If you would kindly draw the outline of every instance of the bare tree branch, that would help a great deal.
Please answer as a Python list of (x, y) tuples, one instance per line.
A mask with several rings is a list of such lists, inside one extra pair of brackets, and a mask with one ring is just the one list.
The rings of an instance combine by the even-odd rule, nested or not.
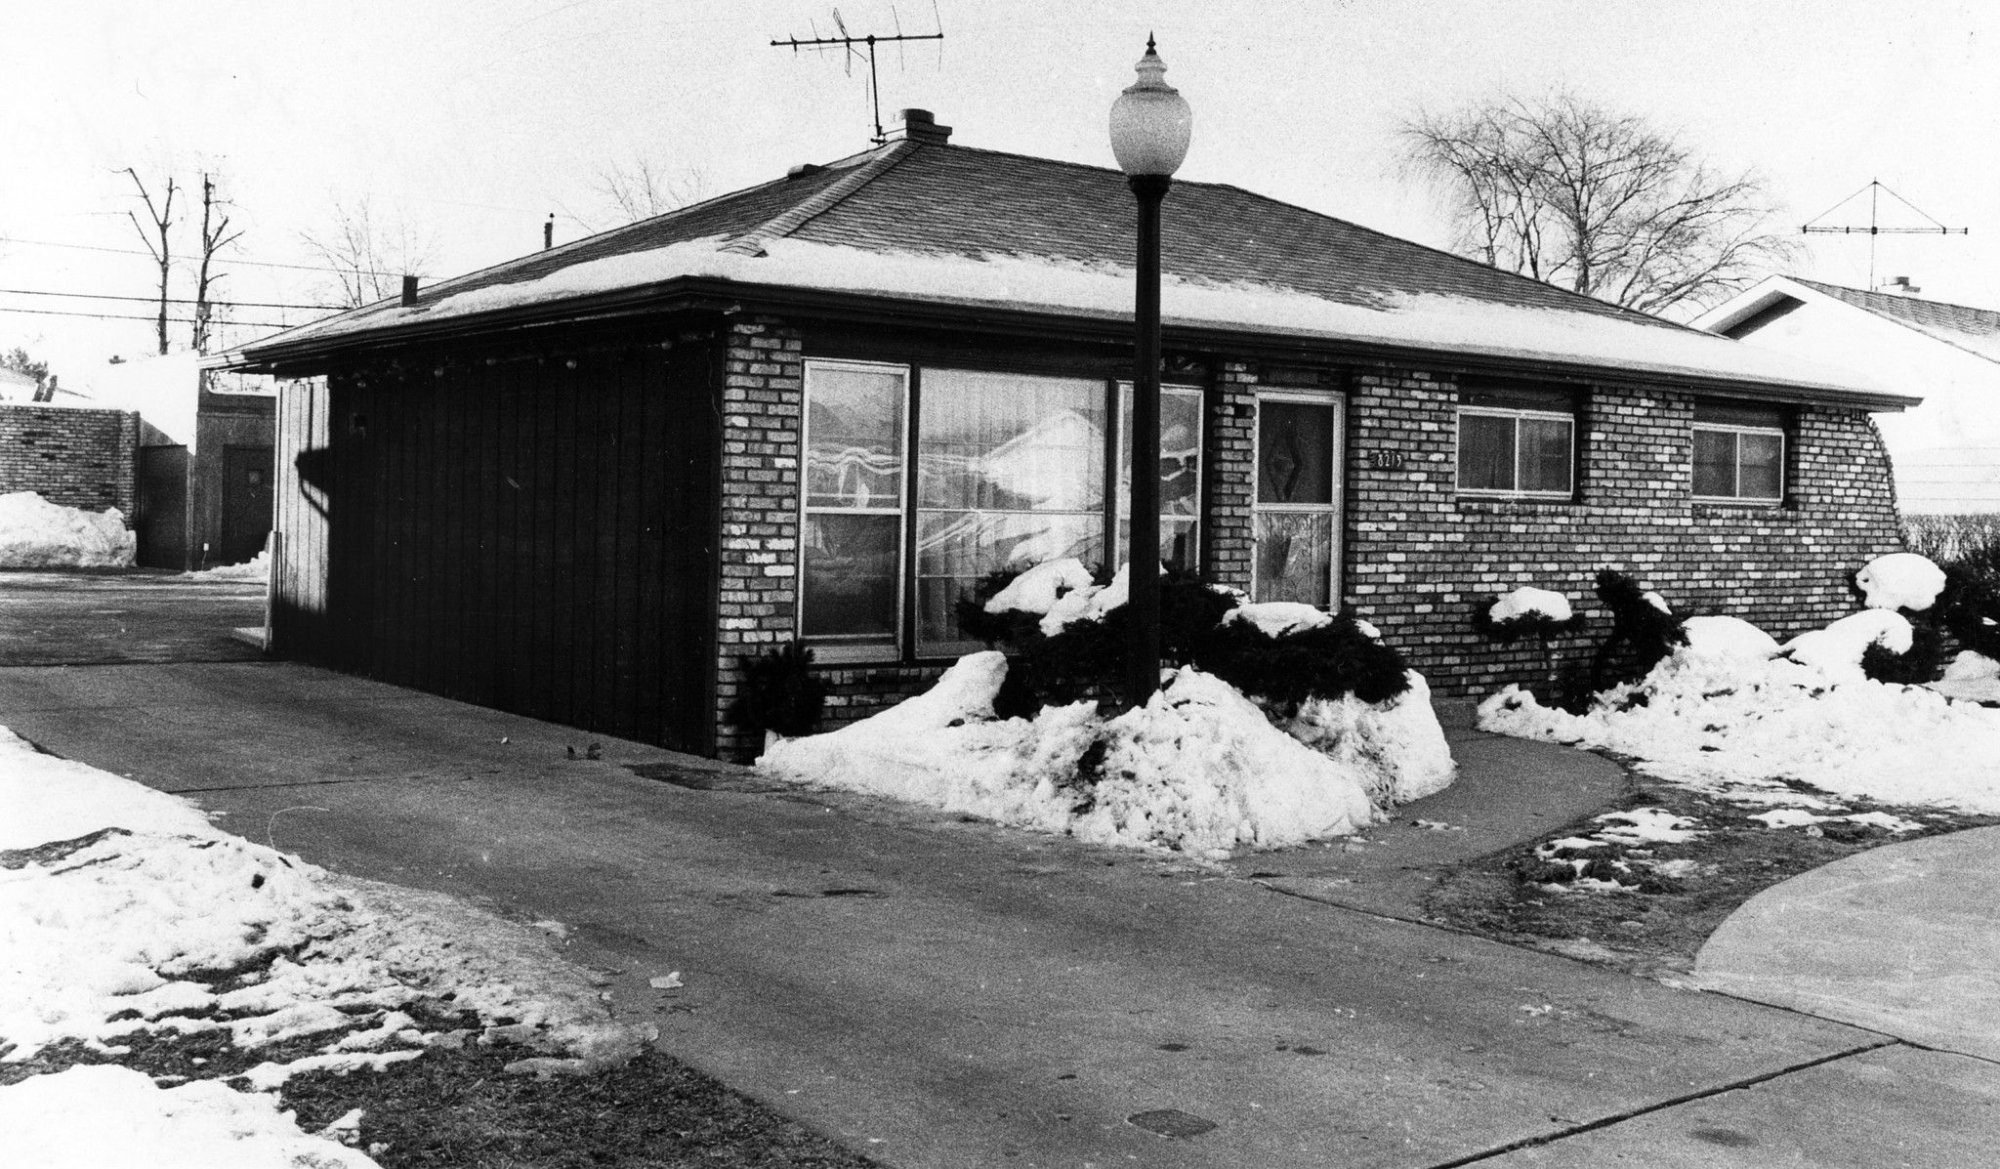
[(1446, 114), (1420, 113), (1403, 125), (1405, 173), (1423, 177), (1444, 194), (1459, 230), (1453, 246), (1468, 257), (1622, 305), (1656, 313), (1715, 298), (1748, 284), (1763, 266), (1781, 263), (1796, 253), (1791, 239), (1766, 228), (1772, 216), (1765, 185), (1752, 173), (1728, 179), (1641, 118), (1604, 109), (1559, 90), (1537, 100), (1493, 99)]
[(137, 188), (153, 227), (151, 231), (141, 224), (135, 214), (128, 210), (128, 215), (159, 269), (159, 305), (157, 321), (158, 352), (163, 355), (168, 352), (168, 301), (171, 264), (170, 229), (173, 219), (173, 203), (177, 185), (171, 174), (167, 179), (163, 199), (157, 206), (145, 184), (132, 167), (123, 172), (129, 175)]
[(328, 227), (318, 232), (301, 232), (301, 241), (327, 264), (335, 282), (328, 291), (345, 308), (361, 307), (399, 294), (402, 275), (427, 276), (435, 245), (429, 236), (411, 227), (402, 217), (378, 217), (369, 198), (363, 196), (350, 203), (335, 198)]
[(228, 202), (218, 198), (213, 174), (205, 171), (202, 175), (202, 218), (191, 341), (196, 353), (206, 354), (211, 340), (214, 307), (209, 292), (222, 275), (212, 273), (212, 265), (217, 253), (241, 238), (242, 231), (229, 232), (229, 217), (223, 209)]

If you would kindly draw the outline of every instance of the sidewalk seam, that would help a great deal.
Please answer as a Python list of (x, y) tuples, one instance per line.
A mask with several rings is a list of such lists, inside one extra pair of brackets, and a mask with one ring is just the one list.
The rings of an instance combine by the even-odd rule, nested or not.
[(1433, 1165), (1428, 1169), (1457, 1169), (1526, 1148), (1538, 1147), (1693, 1102), (1751, 1088), (1795, 1073), (1874, 1051), (1897, 1046), (1911, 1046), (1893, 1038), (1881, 1042), (1841, 1051), (1767, 1073), (1688, 1094), (1585, 1123), (1551, 1134), (1520, 1139), (1488, 1150)]

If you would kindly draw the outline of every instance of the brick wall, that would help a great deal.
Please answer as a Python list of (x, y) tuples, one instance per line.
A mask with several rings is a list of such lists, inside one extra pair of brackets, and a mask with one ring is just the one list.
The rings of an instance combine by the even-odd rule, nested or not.
[(11, 404), (0, 405), (0, 492), (34, 491), (58, 505), (94, 511), (117, 507), (130, 527), (135, 508), (135, 482), (139, 424), (138, 415), (122, 411)]
[[(1471, 631), (1472, 613), (1499, 593), (1527, 583), (1564, 592), (1586, 613), (1599, 609), (1591, 584), (1599, 568), (1614, 567), (1663, 592), (1682, 613), (1724, 612), (1743, 617), (1782, 639), (1854, 610), (1845, 575), (1875, 555), (1900, 549), (1887, 457), (1870, 418), (1860, 411), (1800, 407), (1788, 443), (1787, 497), (1782, 507), (1697, 504), (1692, 500), (1692, 393), (1666, 388), (1594, 387), (1580, 415), (1578, 496), (1574, 502), (1540, 503), (1461, 499), (1454, 494), (1457, 383), (1447, 374), (1379, 367), (1351, 374), (1347, 389), (1343, 608), (1375, 623), (1444, 696), (1484, 695), (1508, 682), (1540, 679), (1541, 659), (1533, 645), (1494, 646)], [(724, 711), (737, 692), (740, 659), (791, 639), (795, 629), (802, 360), (799, 334), (771, 319), (736, 325), (729, 340), (724, 388), (723, 522), (718, 701)], [(1251, 585), (1257, 366), (1249, 361), (1217, 360), (1206, 410), (1204, 567), (1213, 580), (1241, 588)], [(845, 726), (930, 686), (947, 664), (822, 665), (830, 691), (824, 728)], [(1564, 643), (1572, 668), (1581, 668), (1609, 626), (1597, 612), (1585, 632)], [(759, 746), (725, 723), (719, 730), (719, 754), (748, 758)]]
[[(1740, 616), (1783, 640), (1854, 610), (1845, 575), (1872, 557), (1901, 548), (1888, 462), (1872, 420), (1863, 411), (1800, 407), (1788, 447), (1787, 497), (1782, 507), (1697, 504), (1691, 494), (1692, 394), (1664, 389), (1594, 388), (1580, 422), (1579, 498), (1573, 503), (1492, 502), (1458, 498), (1453, 494), (1456, 386), (1447, 378), (1383, 370), (1355, 378), (1349, 408), (1346, 606), (1374, 623), (1444, 695), (1482, 695), (1509, 681), (1532, 681), (1540, 675), (1539, 651), (1530, 645), (1497, 647), (1470, 633), (1472, 613), (1499, 593), (1529, 583), (1563, 592), (1582, 610), (1599, 609), (1592, 586), (1598, 568), (1617, 568), (1660, 592), (1683, 614), (1715, 612)], [(1583, 634), (1564, 643), (1572, 666), (1580, 664), (1609, 629), (1600, 611)], [(1402, 467), (1378, 469), (1370, 455), (1380, 450), (1400, 453)]]
[(803, 364), (799, 332), (766, 317), (733, 324), (725, 338), (722, 414), (720, 581), (717, 608), (717, 755), (723, 758), (752, 757), (762, 746), (724, 719), (740, 688), (743, 658), (759, 655), (792, 639), (795, 630)]

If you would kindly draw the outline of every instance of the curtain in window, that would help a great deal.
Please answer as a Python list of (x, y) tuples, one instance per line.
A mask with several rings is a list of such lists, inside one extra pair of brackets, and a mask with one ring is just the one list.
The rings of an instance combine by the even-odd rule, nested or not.
[(894, 644), (896, 638), (904, 465), (904, 374), (899, 370), (813, 365), (808, 369), (805, 467), (805, 509), (802, 537), (801, 636), (860, 644)]
[(1510, 417), (1460, 413), (1458, 443), (1458, 489), (1510, 491), (1515, 489), (1515, 419)]
[[(1198, 523), (1200, 507), (1200, 463), (1203, 395), (1199, 389), (1163, 386), (1161, 401), (1160, 506), (1160, 558), (1163, 563), (1191, 569), (1198, 564)], [(1125, 452), (1130, 451), (1132, 427), (1132, 388), (1127, 384), (1121, 386), (1121, 422), (1117, 469), (1119, 477), (1117, 508), (1120, 519), (1116, 560), (1124, 563), (1130, 535), (1131, 461)]]
[(1046, 560), (1072, 556), (1095, 568), (1104, 561), (1105, 462), (1108, 414), (1105, 385), (1098, 381), (927, 369), (923, 381), (917, 455), (918, 481), (917, 619), (919, 652), (948, 652), (960, 641), (954, 605), (985, 575), (999, 569), (1017, 571)]

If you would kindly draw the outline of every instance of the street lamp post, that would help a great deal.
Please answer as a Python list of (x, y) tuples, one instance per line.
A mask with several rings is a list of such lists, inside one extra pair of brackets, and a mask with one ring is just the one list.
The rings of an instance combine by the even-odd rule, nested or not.
[(1129, 446), (1131, 487), (1129, 511), (1128, 598), (1129, 635), (1124, 691), (1128, 705), (1142, 706), (1159, 686), (1159, 588), (1160, 306), (1160, 230), (1162, 202), (1190, 144), (1192, 114), (1187, 102), (1163, 78), (1165, 68), (1149, 35), (1146, 52), (1137, 65), (1138, 80), (1122, 92), (1109, 113), (1112, 149), (1138, 204), (1132, 435)]

